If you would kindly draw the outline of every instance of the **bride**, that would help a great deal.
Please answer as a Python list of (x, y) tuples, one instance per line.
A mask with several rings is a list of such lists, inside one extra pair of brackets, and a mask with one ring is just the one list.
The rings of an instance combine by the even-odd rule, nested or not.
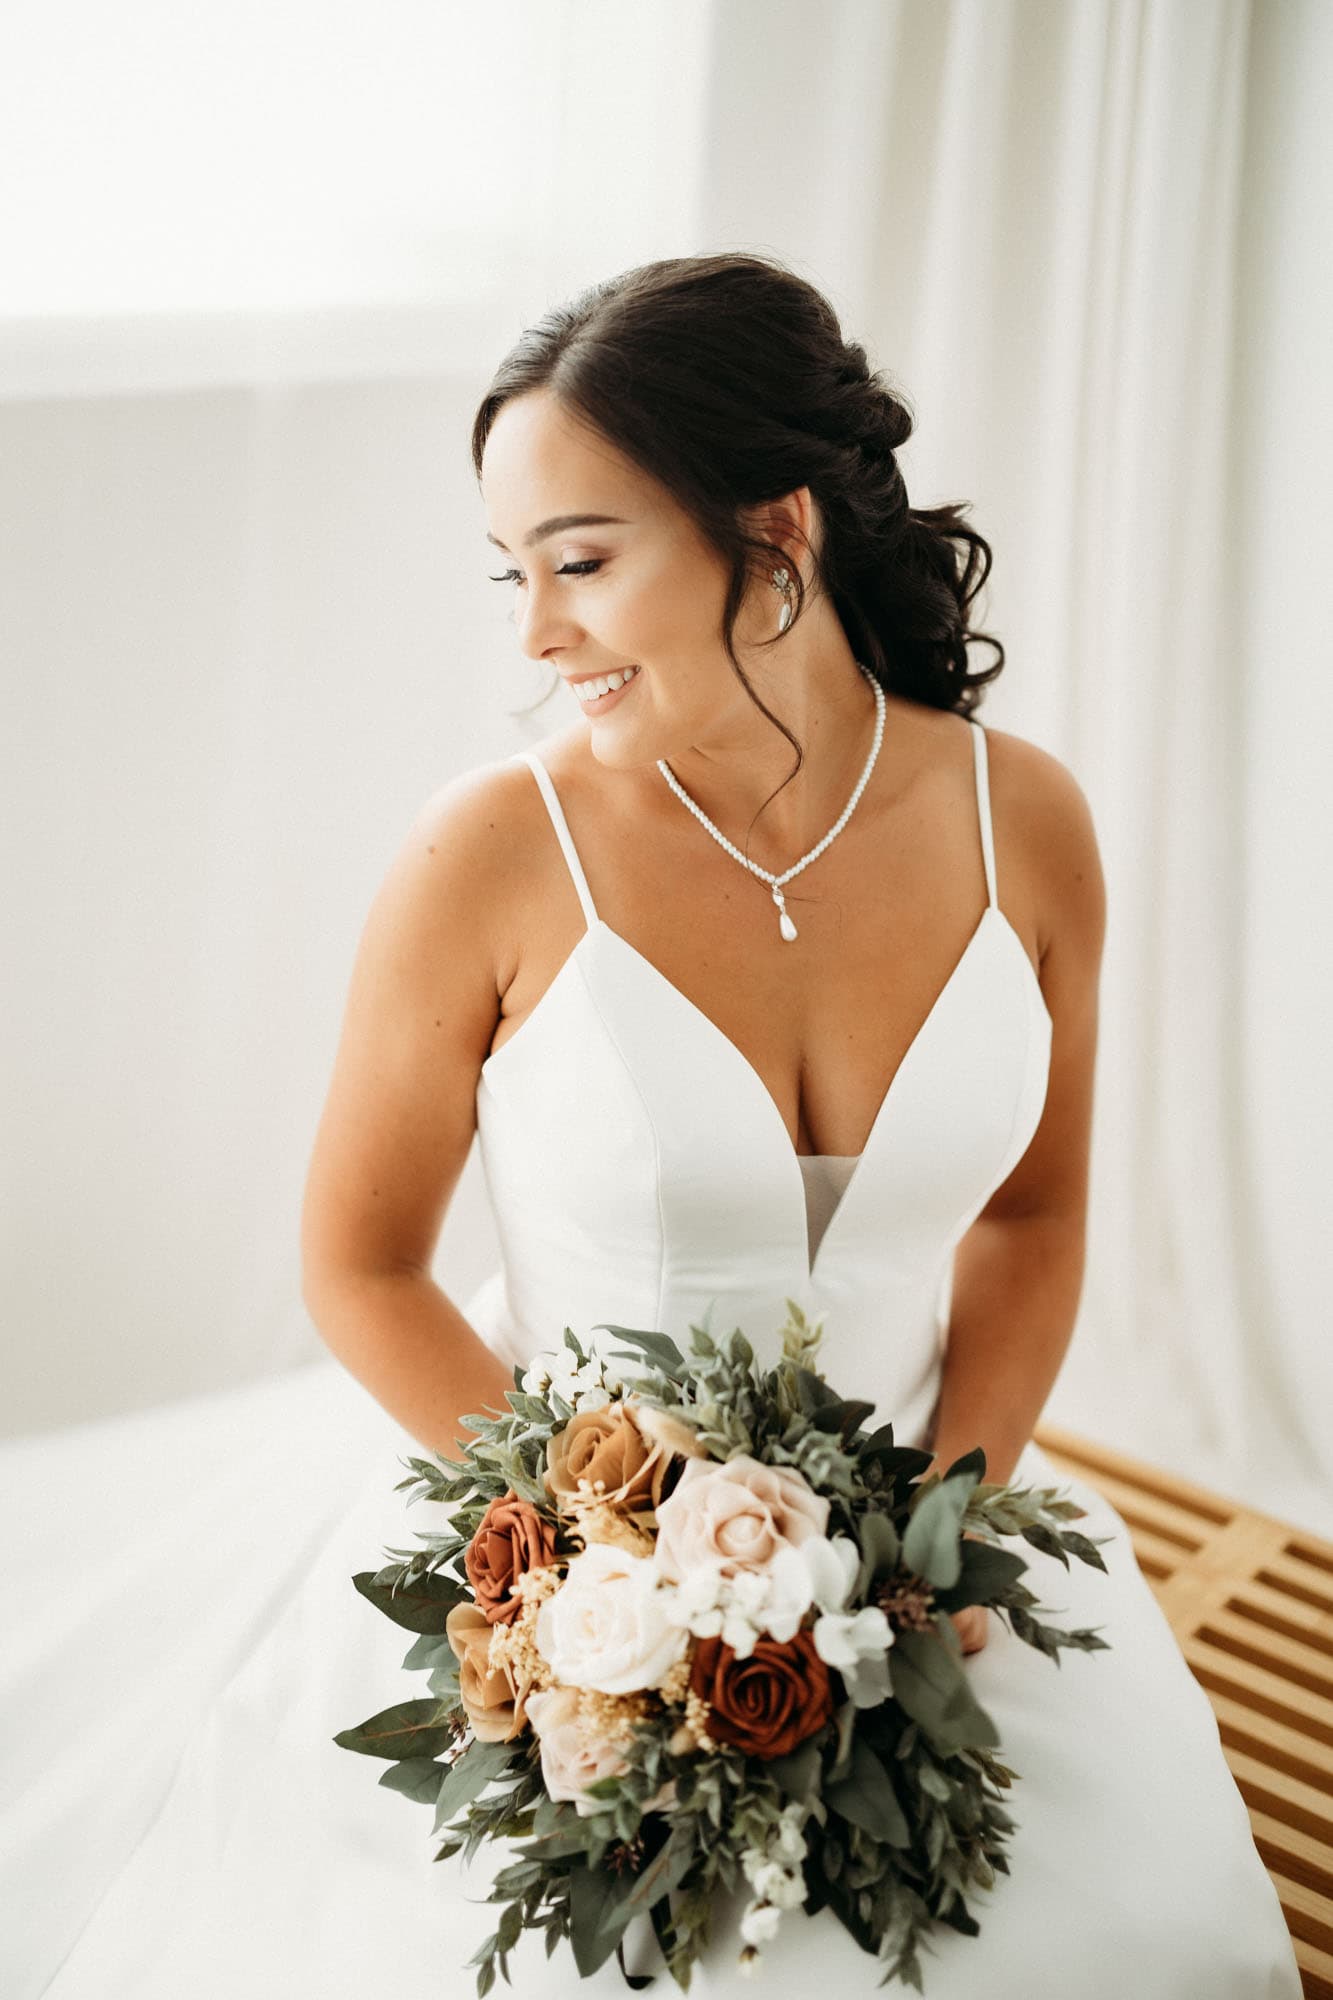
[[(365, 922), (306, 1190), (301, 1243), (306, 1304), (331, 1352), (419, 1445), (453, 1456), (562, 1327), (742, 1328), (771, 1365), (790, 1298), (824, 1323), (820, 1370), (944, 1466), (981, 1444), (988, 1479), (1059, 1488), (1083, 1506), (1107, 1573), (1024, 1547), (1028, 1584), (1056, 1623), (1097, 1628), (1108, 1650), (1046, 1658), (985, 1609), (955, 1615), (971, 1677), (1014, 1771), (1010, 1873), (971, 1901), (978, 1937), (940, 1927), (921, 1948), (927, 2000), (1297, 2000), (1296, 1958), (1208, 1706), (1135, 1559), (1124, 1519), (1091, 1487), (1060, 1476), (1031, 1436), (1066, 1354), (1082, 1283), (1105, 893), (1088, 803), (1060, 761), (974, 713), (1004, 660), (969, 671), (970, 610), (991, 554), (960, 508), (913, 509), (898, 461), (912, 418), (815, 290), (774, 260), (722, 254), (653, 262), (596, 286), (525, 331), (483, 397), (471, 440), (489, 537), (523, 650), (566, 683), (571, 720), (527, 751), (450, 781), (419, 810)], [(387, 1458), (375, 1502), (354, 1508), (201, 1728), (110, 1924), (91, 1927), (49, 1991), (57, 1997), (466, 1995), (498, 1910), (484, 1898), (509, 1842), (434, 1864), (427, 1817), (329, 1739), (422, 1685), (400, 1671), (401, 1646), (348, 1580), (410, 1539)], [(880, 1971), (828, 1910), (788, 1913), (766, 1949), (770, 1979), (844, 2000), (875, 1990)], [(475, 1134), (500, 1240), (501, 1265), (473, 1297), (456, 1304), (431, 1279), (433, 1249)], [(614, 1960), (589, 1981), (527, 1934), (508, 1955), (516, 1992), (623, 1994)], [(691, 1990), (736, 1999), (748, 1923), (740, 1899), (723, 1904)], [(675, 1991), (647, 1934), (626, 1963)]]

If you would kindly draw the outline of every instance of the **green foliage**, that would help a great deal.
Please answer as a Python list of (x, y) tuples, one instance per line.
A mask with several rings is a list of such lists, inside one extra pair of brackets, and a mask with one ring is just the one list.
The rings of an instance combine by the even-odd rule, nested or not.
[(846, 1777), (825, 1787), (823, 1794), (825, 1805), (845, 1819), (893, 1847), (906, 1848), (910, 1843), (910, 1831), (895, 1792), (891, 1775), (865, 1739), (858, 1735), (852, 1740), (850, 1769)]
[(442, 1761), (419, 1757), (412, 1757), (393, 1764), (380, 1776), (380, 1786), (397, 1791), (419, 1802), (430, 1803), (435, 1801), (448, 1768)]
[(389, 1577), (383, 1569), (380, 1573), (359, 1572), (352, 1579), (357, 1589), (394, 1622), (416, 1633), (437, 1636), (445, 1632), (448, 1613), (458, 1602), (471, 1602), (471, 1593), (461, 1582), (431, 1574), (407, 1583)]
[[(1059, 1665), (1062, 1649), (1104, 1649), (1095, 1630), (1067, 1631), (1044, 1623), (1021, 1556), (1004, 1538), (1106, 1571), (1098, 1543), (1068, 1526), (1084, 1510), (1055, 1490), (985, 1483), (986, 1455), (978, 1445), (940, 1473), (926, 1450), (895, 1444), (892, 1422), (867, 1430), (875, 1405), (839, 1395), (816, 1368), (822, 1331), (789, 1299), (776, 1365), (761, 1370), (745, 1333), (691, 1325), (688, 1354), (663, 1332), (599, 1325), (624, 1346), (604, 1359), (636, 1366), (623, 1387), (679, 1419), (717, 1462), (743, 1453), (799, 1472), (828, 1503), (828, 1535), (847, 1534), (861, 1553), (847, 1608), (882, 1602), (893, 1625), (888, 1698), (859, 1710), (835, 1671), (833, 1717), (786, 1757), (749, 1759), (727, 1743), (675, 1757), (667, 1747), (675, 1716), (641, 1718), (622, 1745), (624, 1769), (588, 1788), (589, 1812), (547, 1795), (534, 1734), (499, 1743), (476, 1739), (460, 1699), (458, 1661), (445, 1631), (450, 1609), (473, 1600), (462, 1557), (491, 1501), (511, 1491), (530, 1501), (556, 1529), (558, 1557), (572, 1547), (543, 1477), (550, 1439), (574, 1413), (558, 1393), (527, 1394), (517, 1367), (506, 1410), (460, 1419), (477, 1433), (460, 1460), (412, 1457), (400, 1489), (447, 1505), (451, 1527), (353, 1580), (360, 1594), (415, 1637), (403, 1667), (427, 1673), (430, 1697), (402, 1702), (333, 1739), (339, 1746), (388, 1760), (379, 1783), (433, 1809), (438, 1859), (472, 1855), (488, 1840), (512, 1841), (514, 1860), (492, 1878), (497, 1927), (473, 1956), (479, 1996), (487, 1995), (525, 1930), (543, 1933), (547, 1958), (565, 1938), (585, 1978), (616, 1957), (627, 1982), (622, 1939), (633, 1916), (648, 1913), (671, 1977), (683, 1992), (708, 1939), (715, 1896), (743, 1884), (740, 1856), (748, 1846), (768, 1852), (786, 1807), (804, 1809), (806, 1911), (828, 1910), (884, 1969), (883, 1978), (924, 1991), (918, 1947), (938, 1923), (975, 1936), (968, 1897), (1010, 1871), (1005, 1846), (1016, 1825), (1001, 1803), (1018, 1778), (997, 1756), (998, 1731), (976, 1698), (950, 1614), (973, 1603), (991, 1606), (1023, 1641)], [(668, 1778), (676, 1783), (670, 1812), (646, 1809)], [(562, 1336), (580, 1364), (589, 1358), (571, 1327)]]
[(433, 1831), (438, 1833), (442, 1826), (478, 1795), (484, 1786), (507, 1769), (514, 1754), (513, 1743), (474, 1740), (456, 1759), (438, 1790)]
[(934, 1632), (903, 1631), (897, 1634), (891, 1657), (894, 1698), (936, 1748), (949, 1753), (973, 1746), (995, 1747), (1001, 1741), (992, 1721), (976, 1700), (960, 1657)]
[(436, 1699), (421, 1698), (397, 1703), (357, 1726), (337, 1733), (332, 1739), (338, 1746), (364, 1754), (393, 1760), (435, 1758), (455, 1741), (455, 1709)]

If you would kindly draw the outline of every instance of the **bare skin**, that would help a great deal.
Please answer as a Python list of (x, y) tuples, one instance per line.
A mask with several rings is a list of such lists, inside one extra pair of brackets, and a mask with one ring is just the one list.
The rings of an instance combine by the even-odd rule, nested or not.
[[(752, 704), (719, 643), (726, 571), (657, 484), (537, 392), (505, 406), (488, 439), (483, 480), (494, 575), (512, 567), (516, 626), (524, 652), (572, 677), (640, 667), (624, 696), (599, 717), (584, 714), (569, 691), (572, 720), (536, 746), (553, 778), (599, 914), (728, 1036), (766, 1084), (797, 1153), (859, 1154), (886, 1090), (976, 927), (988, 900), (977, 819), (972, 739), (964, 718), (888, 695), (882, 749), (856, 811), (824, 855), (784, 888), (800, 939), (783, 941), (769, 889), (716, 844), (672, 792), (655, 764), (660, 757), (730, 840), (773, 873), (786, 869), (825, 834), (844, 809), (873, 741), (874, 701), (831, 603), (817, 594), (807, 540), (817, 547), (823, 526), (807, 488), (754, 513), (754, 525), (784, 546), (811, 593), (800, 621), (772, 647), (781, 599), (761, 576), (743, 604), (735, 641), (750, 680), (805, 747), (805, 765), (750, 828), (754, 813), (792, 768), (792, 746)], [(363, 934), (335, 1070), (307, 1187), (303, 1242), (310, 1307), (372, 1276), (428, 1275), (440, 1228), (474, 1134), (480, 1064), (522, 1029), (584, 931), (583, 913), (535, 782), (521, 762), (464, 773), (425, 803), (383, 883)], [(987, 728), (999, 902), (1036, 971), (1055, 1026), (1047, 1103), (1030, 1148), (978, 1219), (1057, 1212), (1081, 1227), (1090, 1132), (1102, 878), (1086, 799), (1059, 760), (1007, 732)], [(490, 1354), (440, 1294), (441, 1324), (471, 1382), (485, 1381)], [(528, 548), (528, 533), (553, 516), (590, 512), (621, 516), (621, 525), (567, 528)], [(985, 1610), (953, 1615), (965, 1652), (985, 1643)], [(376, 1355), (344, 1343), (343, 1357), (377, 1394)]]

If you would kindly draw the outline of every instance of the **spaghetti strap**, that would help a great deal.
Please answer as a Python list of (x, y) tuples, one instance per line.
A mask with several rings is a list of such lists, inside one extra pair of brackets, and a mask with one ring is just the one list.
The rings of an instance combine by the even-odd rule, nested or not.
[(977, 807), (987, 884), (989, 905), (995, 908), (997, 900), (993, 831), (990, 806), (988, 763), (988, 749), (984, 725), (974, 717), (968, 717), (973, 736)]
[(599, 921), (584, 872), (575, 847), (549, 771), (534, 750), (528, 749), (518, 753), (532, 770), (540, 789), (578, 895), (589, 929)]

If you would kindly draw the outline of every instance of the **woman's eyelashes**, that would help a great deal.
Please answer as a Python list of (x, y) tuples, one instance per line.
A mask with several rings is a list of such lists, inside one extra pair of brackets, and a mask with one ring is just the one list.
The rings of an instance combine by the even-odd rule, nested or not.
[[(584, 561), (565, 565), (554, 573), (558, 575), (587, 575), (595, 572), (603, 566), (603, 559), (589, 559)], [(520, 572), (511, 568), (499, 576), (494, 576), (489, 579), (501, 583), (518, 583), (523, 580)]]

